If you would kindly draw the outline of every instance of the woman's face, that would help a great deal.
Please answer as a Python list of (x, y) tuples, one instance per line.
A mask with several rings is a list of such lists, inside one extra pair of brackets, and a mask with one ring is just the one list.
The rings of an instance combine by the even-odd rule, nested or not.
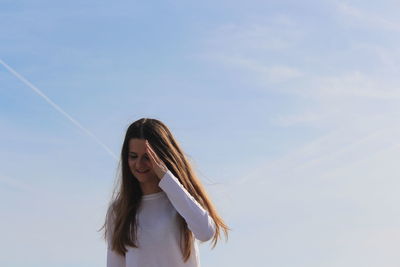
[(132, 138), (129, 141), (128, 164), (133, 175), (137, 178), (139, 182), (143, 183), (145, 182), (154, 181), (157, 177), (154, 171), (153, 171), (149, 156), (146, 152), (146, 148), (145, 139)]

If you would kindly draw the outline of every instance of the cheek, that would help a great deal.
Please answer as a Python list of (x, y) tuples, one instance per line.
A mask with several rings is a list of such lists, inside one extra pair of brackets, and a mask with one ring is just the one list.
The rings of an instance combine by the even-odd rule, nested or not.
[(136, 161), (128, 159), (128, 165), (131, 169), (134, 165), (134, 162)]
[[(128, 165), (131, 169), (135, 169), (136, 164), (136, 160), (134, 159), (128, 159)], [(145, 161), (141, 161), (143, 162), (139, 165), (147, 166), (147, 168), (152, 169), (151, 163), (147, 160)]]
[(129, 168), (134, 169), (136, 169), (134, 168), (138, 166), (136, 165), (140, 165), (141, 167), (145, 167), (145, 166), (149, 169), (153, 169), (151, 165), (151, 164), (150, 160), (143, 160), (139, 163), (140, 162), (135, 162), (137, 161), (136, 159), (132, 159), (128, 158), (128, 164)]

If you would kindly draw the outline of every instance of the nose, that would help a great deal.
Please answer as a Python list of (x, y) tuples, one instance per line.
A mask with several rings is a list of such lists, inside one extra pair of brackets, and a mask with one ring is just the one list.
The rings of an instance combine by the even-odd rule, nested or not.
[(137, 160), (135, 165), (137, 165), (134, 167), (138, 170), (142, 170), (147, 168), (147, 166), (146, 159), (142, 158), (141, 158)]

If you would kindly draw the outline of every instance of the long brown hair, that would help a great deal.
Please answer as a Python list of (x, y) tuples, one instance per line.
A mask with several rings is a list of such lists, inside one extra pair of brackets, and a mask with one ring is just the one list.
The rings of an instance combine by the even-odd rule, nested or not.
[[(147, 139), (154, 150), (167, 167), (178, 179), (184, 187), (209, 214), (213, 219), (215, 223), (215, 233), (213, 237), (213, 244), (212, 248), (214, 248), (221, 234), (222, 229), (228, 239), (228, 230), (231, 230), (224, 222), (222, 218), (218, 215), (216, 210), (199, 179), (197, 177), (189, 161), (166, 125), (157, 119), (141, 118), (130, 125), (127, 129), (121, 152), (121, 158), (119, 164), (119, 169), (121, 172), (119, 183), (114, 189), (110, 203), (107, 210), (106, 219), (101, 229), (105, 227), (104, 238), (111, 245), (111, 249), (121, 255), (125, 255), (127, 251), (126, 246), (137, 247), (136, 224), (136, 212), (141, 202), (142, 194), (141, 188), (138, 181), (134, 176), (128, 166), (129, 141), (133, 138), (143, 139)], [(178, 213), (181, 232), (180, 246), (182, 253), (183, 260), (186, 262), (190, 256), (191, 250), (193, 245), (194, 237), (183, 217)], [(119, 187), (117, 194), (115, 194), (118, 187)]]

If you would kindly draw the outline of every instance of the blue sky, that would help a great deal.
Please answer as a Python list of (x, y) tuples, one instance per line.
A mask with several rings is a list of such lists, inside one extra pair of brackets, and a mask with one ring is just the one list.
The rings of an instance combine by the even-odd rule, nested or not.
[[(213, 251), (207, 243), (200, 245), (201, 261), (204, 266), (305, 266), (309, 267), (398, 266), (399, 218), (399, 128), (400, 21), (397, 14), (400, 4), (395, 1), (280, 1), (206, 1), (198, 2), (176, 1), (150, 2), (126, 1), (67, 1), (0, 1), (0, 59), (38, 88), (59, 107), (92, 133), (116, 155), (120, 153), (124, 132), (130, 123), (142, 117), (158, 118), (168, 125), (192, 161), (222, 216), (232, 229), (228, 242), (221, 241)], [(75, 125), (0, 63), (0, 154), (1, 266), (105, 266), (105, 244), (96, 230), (101, 227), (116, 175), (117, 161), (90, 135)]]

